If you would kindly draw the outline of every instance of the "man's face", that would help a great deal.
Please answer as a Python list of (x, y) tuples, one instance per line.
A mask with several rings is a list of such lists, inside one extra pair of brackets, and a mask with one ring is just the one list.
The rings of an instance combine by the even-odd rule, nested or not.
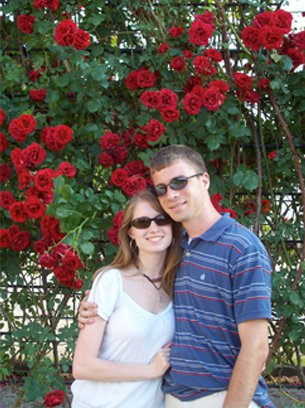
[(151, 175), (154, 186), (163, 185), (167, 186), (165, 194), (159, 197), (159, 201), (163, 208), (170, 216), (174, 220), (185, 224), (201, 216), (205, 206), (206, 198), (208, 195), (209, 177), (207, 173), (188, 179), (185, 187), (179, 190), (173, 189), (169, 184), (174, 178), (183, 176), (188, 177), (200, 173), (196, 167), (190, 163), (180, 159), (175, 162), (171, 165), (159, 171), (156, 171)]

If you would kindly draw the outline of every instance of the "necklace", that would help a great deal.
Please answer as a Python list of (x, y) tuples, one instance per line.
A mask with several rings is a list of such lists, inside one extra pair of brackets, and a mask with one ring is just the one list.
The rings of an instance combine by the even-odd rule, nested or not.
[(155, 278), (151, 278), (147, 275), (141, 272), (140, 272), (142, 276), (148, 280), (154, 287), (158, 292), (161, 289), (162, 285), (160, 285), (159, 288), (156, 284), (157, 282), (161, 282), (162, 280), (162, 276)]

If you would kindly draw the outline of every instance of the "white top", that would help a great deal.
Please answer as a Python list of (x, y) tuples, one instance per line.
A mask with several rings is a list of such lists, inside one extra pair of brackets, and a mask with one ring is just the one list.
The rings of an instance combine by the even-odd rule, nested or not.
[[(147, 364), (161, 347), (172, 339), (174, 332), (174, 319), (172, 302), (161, 312), (154, 314), (144, 309), (123, 291), (122, 277), (118, 269), (111, 269), (99, 275), (95, 280), (88, 299), (98, 304), (98, 313), (101, 318), (108, 321), (98, 357), (114, 362), (125, 363)], [(75, 380), (71, 387), (73, 395), (72, 408), (164, 408), (161, 386), (162, 379), (155, 380), (120, 382), (98, 382), (82, 380)]]

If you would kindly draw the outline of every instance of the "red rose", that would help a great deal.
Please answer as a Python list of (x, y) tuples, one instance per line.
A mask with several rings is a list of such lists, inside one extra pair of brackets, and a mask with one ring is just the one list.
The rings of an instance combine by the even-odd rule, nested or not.
[(259, 50), (262, 44), (261, 43), (259, 37), (260, 29), (256, 27), (251, 26), (247, 26), (242, 32), (242, 39), (246, 47), (248, 47), (250, 50), (255, 51)]
[(269, 152), (267, 156), (269, 160), (274, 160), (272, 159), (276, 158), (277, 154), (277, 152), (278, 151), (274, 150), (270, 152)]
[(237, 86), (238, 87), (244, 90), (251, 90), (252, 88), (253, 83), (253, 79), (249, 76), (245, 74), (239, 72), (235, 72), (234, 74), (233, 72), (233, 77), (234, 81)]
[(171, 27), (168, 31), (170, 36), (173, 37), (178, 37), (183, 34), (184, 30), (184, 28), (180, 27)]
[(144, 164), (142, 160), (134, 160), (136, 161), (131, 161), (124, 166), (124, 168), (127, 172), (129, 176), (131, 176), (135, 174), (139, 174), (144, 175), (147, 173), (148, 173), (148, 169)]
[(75, 277), (76, 276), (74, 271), (70, 271), (61, 266), (57, 267), (56, 267), (53, 272), (55, 276), (61, 285), (65, 286), (70, 287)]
[(201, 98), (197, 95), (193, 93), (188, 93), (183, 99), (182, 101), (183, 107), (185, 111), (192, 115), (195, 115), (199, 113), (202, 106)]
[(26, 163), (26, 167), (31, 168), (42, 163), (45, 159), (46, 157), (46, 153), (45, 151), (40, 144), (39, 144), (35, 142), (28, 146), (22, 151), (23, 155), (23, 157)]
[(185, 62), (184, 58), (180, 56), (173, 57), (170, 63), (170, 67), (176, 71), (181, 72), (185, 71), (186, 65), (185, 67)]
[(22, 190), (27, 187), (31, 184), (33, 178), (31, 174), (28, 170), (23, 169), (18, 172), (18, 183), (19, 183), (18, 187), (21, 191)]
[(273, 13), (268, 11), (266, 11), (264, 12), (259, 14), (254, 18), (253, 22), (253, 26), (259, 28), (259, 29), (265, 26), (272, 26), (273, 24)]
[(293, 65), (293, 69), (295, 69), (299, 66), (304, 64), (305, 60), (305, 57), (303, 51), (301, 51), (296, 48), (290, 48), (283, 53), (291, 58)]
[(34, 2), (33, 7), (38, 9), (40, 8), (44, 8), (48, 7), (50, 10), (55, 11), (59, 7), (60, 1), (61, 0), (34, 0)]
[(79, 278), (79, 279), (76, 280), (72, 282), (71, 286), (70, 287), (74, 289), (79, 290), (82, 288), (83, 284), (83, 280)]
[(6, 115), (2, 108), (0, 108), (0, 126), (3, 126), (5, 123), (6, 119)]
[(117, 227), (113, 226), (106, 232), (106, 234), (108, 238), (111, 243), (117, 246), (119, 246), (118, 234), (119, 230)]
[(10, 178), (11, 174), (11, 169), (9, 165), (10, 164), (5, 163), (4, 164), (0, 164), (0, 182), (4, 182), (8, 180)]
[(156, 82), (157, 78), (157, 76), (149, 71), (147, 68), (143, 68), (137, 71), (137, 83), (138, 87), (143, 88), (149, 88), (154, 86)]
[(113, 222), (114, 226), (117, 226), (115, 227), (120, 228), (122, 224), (123, 220), (124, 212), (124, 210), (119, 210), (114, 217)]
[(53, 255), (55, 254), (51, 254), (47, 252), (46, 253), (42, 253), (39, 258), (38, 261), (42, 267), (46, 268), (47, 269), (53, 269), (57, 267), (58, 265), (58, 260), (56, 256)]
[(18, 142), (24, 142), (29, 134), (33, 132), (34, 131), (36, 127), (36, 123), (35, 118), (31, 115), (27, 114), (23, 114), (17, 118), (12, 119), (9, 124), (9, 131), (14, 140)]
[(300, 31), (302, 32), (299, 32), (294, 35), (295, 45), (302, 50), (305, 50), (305, 31)]
[(26, 231), (21, 231), (19, 232), (13, 236), (11, 243), (11, 249), (17, 252), (21, 251), (29, 247), (31, 242), (31, 236), (30, 232)]
[(62, 259), (62, 267), (63, 267), (67, 270), (73, 272), (77, 270), (78, 269), (83, 267), (83, 265), (77, 253), (70, 250), (70, 251), (67, 252)]
[(266, 199), (262, 199), (264, 200), (261, 200), (262, 206), (262, 210), (263, 214), (265, 214), (269, 212), (270, 212), (271, 206), (271, 204), (269, 200)]
[(22, 170), (26, 169), (26, 160), (24, 156), (23, 150), (22, 150), (19, 148), (14, 148), (11, 152), (11, 159), (16, 171), (16, 172), (20, 172)]
[(127, 77), (125, 81), (125, 84), (128, 89), (132, 91), (134, 91), (138, 89), (137, 77), (138, 71), (136, 70), (134, 71), (132, 71)]
[(135, 146), (137, 146), (138, 149), (144, 150), (148, 148), (149, 146), (148, 142), (146, 138), (143, 134), (139, 133), (138, 132), (135, 136), (134, 134), (133, 142)]
[(53, 201), (53, 197), (54, 195), (52, 191), (41, 191), (36, 188), (33, 185), (26, 190), (26, 199), (31, 198), (37, 198), (45, 204), (48, 204), (52, 202)]
[(74, 178), (76, 174), (76, 169), (71, 163), (67, 162), (61, 162), (57, 170), (58, 174), (63, 175), (69, 178)]
[(128, 172), (124, 169), (120, 168), (115, 170), (114, 171), (112, 174), (110, 179), (113, 184), (119, 187), (121, 187), (125, 181), (128, 177)]
[(147, 126), (147, 136), (146, 134), (147, 140), (154, 142), (158, 141), (163, 134), (166, 129), (162, 123), (155, 119), (151, 119)]
[(59, 125), (55, 127), (54, 137), (56, 142), (56, 145), (62, 149), (64, 146), (73, 140), (73, 131), (69, 126), (65, 125)]
[(41, 232), (42, 230), (43, 237), (52, 241), (58, 242), (62, 239), (64, 235), (60, 232), (60, 224), (58, 220), (54, 217), (45, 215), (46, 216), (43, 216), (40, 222)]
[(157, 91), (145, 91), (141, 94), (140, 99), (141, 101), (146, 107), (151, 108), (158, 108), (160, 105), (161, 101), (161, 97), (159, 92)]
[(171, 49), (170, 48), (169, 44), (165, 42), (166, 43), (161, 43), (158, 48), (157, 50), (158, 54), (164, 54), (167, 50)]
[(214, 86), (218, 88), (222, 93), (225, 93), (229, 91), (229, 86), (225, 81), (221, 80), (215, 80), (210, 82), (209, 86)]
[(33, 90), (29, 90), (29, 94), (31, 99), (36, 102), (44, 101), (44, 100), (46, 97), (46, 90), (44, 89), (31, 89)]
[(208, 77), (209, 76), (215, 75), (217, 72), (216, 68), (212, 65), (207, 57), (203, 56), (198, 56), (194, 58), (193, 63), (195, 70), (197, 74), (201, 74)]
[(191, 25), (191, 26), (188, 32), (189, 34), (189, 38), (190, 42), (194, 44), (199, 46), (203, 45), (207, 46), (209, 43), (209, 41), (212, 36), (214, 28), (213, 25), (202, 22), (201, 19), (196, 19)]
[(213, 86), (209, 86), (204, 93), (202, 102), (205, 107), (210, 111), (215, 111), (220, 107), (218, 106), (222, 105), (225, 99), (225, 95), (220, 91), (218, 87)]
[(256, 103), (260, 100), (260, 96), (259, 93), (253, 90), (250, 90), (238, 89), (236, 93), (236, 94), (240, 101), (245, 102), (252, 103), (252, 104)]
[(36, 81), (41, 77), (41, 73), (43, 70), (44, 69), (39, 69), (37, 70), (31, 70), (29, 74), (29, 79), (31, 82), (35, 82)]
[(117, 148), (120, 142), (120, 138), (117, 134), (106, 131), (104, 135), (100, 138), (100, 146), (103, 150), (114, 149), (112, 148)]
[(158, 109), (161, 111), (167, 108), (167, 107), (176, 108), (178, 103), (178, 98), (177, 94), (169, 89), (165, 88), (164, 88), (159, 91), (160, 101), (160, 105)]
[(128, 196), (132, 196), (143, 190), (145, 190), (147, 185), (145, 179), (141, 176), (136, 174), (127, 178), (122, 186), (122, 189), (124, 193)]
[(182, 53), (183, 51), (183, 56), (187, 59), (188, 59), (192, 58), (194, 54), (193, 53), (192, 51), (188, 50), (183, 50)]
[(0, 229), (0, 248), (5, 249), (11, 248), (10, 247), (11, 243), (11, 239), (9, 231), (5, 229)]
[(179, 120), (180, 116), (180, 112), (175, 108), (177, 107), (168, 106), (164, 109), (162, 109), (161, 114), (163, 120), (167, 122), (171, 123), (174, 121)]
[(0, 132), (0, 152), (2, 153), (7, 150), (10, 144), (8, 140), (7, 139), (6, 134), (2, 132)]
[(291, 13), (281, 9), (279, 9), (274, 12), (273, 11), (273, 16), (272, 21), (274, 26), (282, 30), (286, 34), (287, 34), (291, 31), (293, 18)]
[(61, 22), (56, 26), (54, 38), (57, 43), (62, 46), (73, 46), (75, 38), (74, 35), (77, 28), (76, 24), (70, 19), (67, 19)]
[(283, 40), (283, 34), (284, 36), (283, 30), (273, 26), (265, 26), (260, 29), (259, 36), (259, 42), (267, 49), (265, 50), (278, 49), (281, 47)]
[(87, 48), (90, 44), (90, 37), (89, 33), (81, 29), (77, 29), (74, 34), (74, 47), (78, 50), (83, 50)]
[(270, 80), (266, 78), (261, 78), (258, 83), (258, 87), (260, 90), (267, 91), (267, 92), (271, 90), (270, 85)]
[(109, 151), (114, 160), (115, 164), (119, 164), (123, 162), (127, 159), (128, 153), (125, 147), (123, 146), (117, 146), (117, 147), (112, 149)]
[(43, 254), (48, 248), (53, 243), (50, 240), (46, 239), (41, 239), (43, 240), (39, 240), (34, 243), (34, 249), (35, 253)]
[(210, 24), (212, 25), (214, 20), (214, 16), (212, 12), (208, 11), (206, 11), (202, 14), (196, 14), (195, 16), (195, 20), (201, 20), (203, 23)]
[(47, 192), (54, 189), (54, 185), (53, 181), (54, 175), (54, 171), (48, 168), (45, 169), (39, 170), (38, 170), (36, 174), (34, 176), (34, 184), (37, 189), (41, 191), (45, 191)]
[(11, 219), (15, 222), (23, 223), (27, 221), (28, 218), (27, 215), (24, 205), (24, 203), (20, 201), (16, 201), (9, 207), (9, 211)]
[[(192, 90), (191, 92), (186, 95), (190, 95), (189, 94), (195, 95), (200, 98), (201, 103), (204, 95), (206, 89), (199, 85), (196, 85)], [(195, 103), (196, 105), (196, 101), (192, 101)], [(190, 103), (192, 103), (191, 100)], [(202, 102), (201, 104), (202, 107)]]
[(9, 207), (15, 202), (15, 198), (13, 194), (10, 191), (4, 190), (0, 192), (0, 207), (4, 208), (5, 210), (9, 210)]
[(39, 200), (36, 198), (28, 198), (24, 203), (24, 207), (27, 214), (29, 218), (33, 219), (37, 219), (41, 217), (45, 214), (46, 210), (46, 206)]
[(186, 94), (192, 91), (193, 88), (197, 85), (202, 85), (202, 78), (198, 76), (195, 76), (191, 75), (188, 80), (186, 84), (183, 89), (183, 92)]
[(221, 52), (216, 49), (211, 48), (204, 51), (203, 55), (207, 57), (212, 61), (217, 62), (221, 62), (223, 58)]
[(113, 166), (114, 166), (115, 163), (113, 157), (109, 154), (105, 152), (103, 152), (98, 156), (98, 160), (101, 165), (106, 168)]
[(26, 34), (30, 34), (33, 33), (33, 28), (35, 21), (35, 16), (22, 14), (18, 16), (17, 21), (17, 26), (20, 31)]

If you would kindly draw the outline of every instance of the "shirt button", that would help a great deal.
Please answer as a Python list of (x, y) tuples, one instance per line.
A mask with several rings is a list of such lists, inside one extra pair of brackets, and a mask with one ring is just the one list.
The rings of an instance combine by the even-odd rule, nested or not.
[(186, 251), (185, 256), (189, 257), (190, 255), (191, 257), (191, 251)]

